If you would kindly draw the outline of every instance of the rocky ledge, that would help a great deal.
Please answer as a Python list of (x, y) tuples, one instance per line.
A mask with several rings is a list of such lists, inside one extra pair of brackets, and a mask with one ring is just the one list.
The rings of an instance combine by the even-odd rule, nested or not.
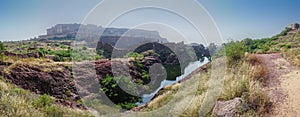
[[(12, 83), (24, 89), (30, 90), (32, 93), (41, 94), (47, 94), (57, 98), (56, 103), (74, 108), (87, 109), (83, 104), (77, 102), (84, 97), (79, 94), (84, 94), (89, 95), (89, 93), (92, 93), (90, 89), (94, 89), (98, 92), (101, 85), (101, 81), (108, 75), (112, 75), (112, 60), (101, 60), (90, 62), (82, 62), (77, 64), (79, 69), (71, 70), (72, 66), (65, 66), (61, 63), (56, 63), (49, 60), (43, 61), (40, 59), (33, 58), (31, 61), (26, 62), (22, 61), (23, 62), (18, 61), (11, 63), (6, 61), (0, 60), (0, 75), (4, 76), (7, 81)], [(134, 60), (130, 60), (128, 64), (129, 72), (132, 77), (132, 81), (137, 81), (138, 79), (142, 79), (143, 83), (148, 83), (151, 81), (148, 79), (143, 79), (142, 70), (147, 70), (152, 65), (156, 63), (160, 63), (160, 60), (151, 57), (147, 57), (139, 61), (143, 66), (138, 65)], [(120, 60), (114, 60), (116, 66), (121, 66), (125, 63)], [(91, 83), (85, 86), (78, 84), (83, 82), (85, 81)], [(92, 68), (96, 71), (96, 76), (91, 69)], [(91, 76), (95, 79), (90, 80)], [(119, 68), (119, 70), (124, 70), (123, 68)], [(75, 80), (74, 75), (77, 75)], [(94, 65), (91, 67), (88, 65)], [(10, 55), (13, 56), (18, 56), (16, 55)]]

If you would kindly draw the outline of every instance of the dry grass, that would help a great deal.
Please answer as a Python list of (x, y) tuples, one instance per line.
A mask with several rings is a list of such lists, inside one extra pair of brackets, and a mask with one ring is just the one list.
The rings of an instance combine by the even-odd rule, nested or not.
[[(236, 97), (241, 97), (244, 99), (243, 106), (248, 108), (242, 108), (240, 112), (241, 116), (254, 116), (261, 115), (268, 111), (269, 102), (269, 98), (263, 90), (263, 84), (266, 83), (267, 71), (265, 67), (260, 64), (260, 60), (256, 56), (249, 54), (245, 54), (245, 61), (238, 61), (235, 63), (236, 65), (226, 69), (227, 73), (224, 79), (224, 85), (219, 100), (228, 100), (232, 99)], [(141, 110), (145, 112), (150, 111), (159, 110), (159, 112), (171, 112), (175, 115), (188, 116), (199, 116), (199, 111), (203, 105), (203, 101), (205, 100), (205, 96), (209, 89), (210, 83), (213, 83), (215, 79), (211, 79), (211, 69), (206, 73), (200, 73), (193, 78), (183, 83), (179, 83), (174, 85), (167, 86), (162, 92), (163, 93), (149, 103), (146, 107)], [(14, 105), (10, 107), (0, 105), (0, 107), (6, 115), (15, 116), (21, 115), (28, 116), (49, 116), (49, 112), (54, 112), (61, 113), (60, 115), (68, 116), (78, 115), (76, 111), (57, 106), (57, 108), (64, 108), (61, 110), (69, 110), (66, 112), (62, 112), (56, 109), (48, 109), (46, 108), (38, 109), (27, 100), (27, 95), (23, 96), (17, 95), (11, 95), (8, 93), (11, 89), (11, 86), (3, 82), (0, 82), (0, 91), (5, 90), (6, 97), (1, 98), (1, 104), (10, 105)], [(4, 58), (5, 62), (9, 62), (13, 63), (10, 67), (6, 69), (8, 73), (10, 69), (23, 65), (38, 66), (48, 68), (55, 68), (56, 64), (46, 59), (33, 59), (35, 58), (20, 59), (12, 57), (10, 58)], [(160, 109), (165, 105), (167, 105), (170, 103), (173, 103), (172, 107)], [(191, 89), (197, 89), (196, 92), (192, 92)], [(45, 71), (50, 71), (54, 69), (45, 69)], [(207, 116), (211, 116), (210, 112)], [(71, 114), (65, 114), (67, 113), (73, 113)], [(12, 109), (14, 111), (9, 111)]]
[(247, 66), (253, 67), (251, 68), (247, 68), (245, 69), (250, 69), (254, 70), (250, 73), (248, 74), (251, 76), (248, 76), (253, 78), (253, 79), (258, 81), (264, 85), (267, 83), (268, 73), (266, 66), (262, 65), (262, 61), (259, 59), (258, 59), (256, 55), (252, 54), (246, 54), (245, 58), (247, 63), (251, 64)]
[(165, 87), (164, 90), (163, 90), (158, 93), (162, 94), (160, 95), (150, 102), (149, 101), (148, 105), (146, 109), (144, 109), (144, 111), (148, 111), (157, 109), (168, 103), (170, 100), (171, 99), (172, 99), (174, 95), (178, 90), (180, 88), (181, 84), (177, 83), (178, 84), (170, 85)]
[(268, 80), (268, 71), (266, 67), (262, 65), (257, 65), (259, 66), (255, 66), (254, 69), (255, 69), (252, 74), (254, 79), (254, 80), (259, 81), (262, 85), (266, 85)]
[[(176, 116), (180, 115), (181, 116), (198, 116), (199, 114), (199, 110), (204, 99), (209, 85), (208, 80), (210, 80), (210, 71), (206, 72), (208, 73), (201, 73), (194, 76), (190, 79), (182, 83), (179, 83), (165, 87), (164, 90), (160, 91), (161, 95), (160, 95), (150, 102), (149, 103), (146, 107), (141, 110), (144, 112), (151, 112), (149, 111), (160, 113), (165, 115)], [(137, 115), (140, 116), (147, 116), (147, 114), (140, 114), (142, 115)], [(195, 89), (197, 90), (192, 90)]]
[[(267, 94), (263, 89), (265, 82), (266, 84), (267, 78), (267, 72), (266, 67), (262, 65), (256, 63), (260, 63), (258, 59), (252, 56), (251, 55), (250, 61), (246, 61), (241, 63), (240, 62), (239, 69), (230, 69), (232, 70), (227, 76), (224, 83), (223, 91), (220, 97), (221, 100), (228, 100), (232, 99), (236, 97), (242, 97), (244, 102), (243, 101), (243, 106), (246, 106), (241, 110), (241, 114), (249, 114), (248, 111), (255, 111), (257, 116), (258, 115), (262, 115), (270, 110), (267, 109), (270, 107), (270, 99)], [(252, 64), (255, 63), (254, 65)]]
[[(267, 112), (270, 105), (270, 100), (266, 92), (261, 89), (263, 89), (263, 85), (266, 80), (266, 76), (267, 72), (266, 68), (259, 63), (261, 63), (256, 57), (251, 55), (247, 55), (245, 61), (241, 61), (234, 67), (227, 68), (227, 72), (225, 76), (223, 88), (218, 100), (229, 100), (234, 98), (239, 97), (243, 98), (243, 108), (240, 109), (240, 116), (257, 116), (262, 115)], [(169, 86), (164, 89), (164, 93), (153, 100), (149, 104), (144, 111), (152, 111), (159, 108), (166, 104), (170, 100), (174, 100), (174, 103), (179, 103), (172, 106), (172, 111), (171, 111), (174, 115), (187, 116), (199, 116), (199, 111), (205, 100), (205, 96), (208, 92), (210, 84), (216, 82), (211, 79), (211, 69), (206, 73), (201, 73), (194, 76), (195, 78), (190, 81), (185, 81), (193, 83), (188, 86), (192, 88), (194, 84), (198, 90), (196, 93), (186, 93), (180, 98), (175, 97), (178, 95), (175, 89), (178, 87), (182, 88), (182, 84), (177, 84), (173, 86)], [(211, 112), (206, 116), (213, 116)], [(187, 105), (189, 106), (182, 106)]]
[(18, 67), (21, 67), (28, 66), (42, 68), (40, 69), (44, 72), (58, 71), (62, 71), (62, 68), (60, 67), (51, 60), (42, 58), (19, 58), (15, 56), (3, 56), (2, 60), (1, 61), (8, 63), (13, 63), (10, 66), (4, 69), (5, 73), (9, 74), (11, 69)]
[(246, 62), (247, 60), (250, 64), (255, 65), (261, 64), (261, 61), (257, 58), (258, 57), (253, 54), (246, 53), (245, 56)]
[[(204, 73), (201, 74), (198, 74), (194, 76), (190, 79), (182, 83), (179, 83), (165, 87), (164, 90), (160, 91), (162, 94), (157, 97), (153, 100), (145, 107), (141, 109), (141, 112), (135, 113), (130, 113), (124, 116), (130, 116), (130, 117), (134, 116), (143, 117), (151, 117), (148, 115), (155, 116), (179, 116), (177, 115), (184, 116), (194, 116), (199, 115), (199, 109), (203, 99), (204, 101), (205, 93), (199, 93), (202, 92), (206, 92), (207, 88), (203, 88), (199, 85), (208, 85), (206, 80), (208, 80), (209, 79), (208, 74)], [(202, 88), (197, 88), (200, 87)]]
[(52, 103), (52, 104), (45, 106), (36, 106), (35, 104), (38, 97), (38, 95), (32, 94), (29, 91), (21, 89), (14, 85), (8, 83), (2, 80), (2, 77), (0, 80), (0, 92), (1, 96), (0, 101), (0, 117), (74, 117), (91, 116), (88, 111), (79, 110), (77, 109), (73, 109)]
[(300, 48), (293, 48), (289, 50), (284, 53), (284, 57), (287, 58), (288, 61), (294, 65), (300, 67)]

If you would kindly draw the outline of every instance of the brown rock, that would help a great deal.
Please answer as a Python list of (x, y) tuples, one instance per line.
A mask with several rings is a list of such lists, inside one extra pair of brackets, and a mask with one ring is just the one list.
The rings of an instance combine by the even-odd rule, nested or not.
[(227, 101), (217, 101), (213, 110), (213, 114), (218, 117), (232, 117), (236, 116), (237, 112), (238, 112), (237, 107), (241, 105), (242, 101), (242, 99), (240, 98), (235, 98), (235, 99)]

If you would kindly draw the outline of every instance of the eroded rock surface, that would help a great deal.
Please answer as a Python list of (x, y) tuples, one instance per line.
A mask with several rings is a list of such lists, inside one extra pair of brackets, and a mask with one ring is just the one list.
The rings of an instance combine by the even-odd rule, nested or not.
[(232, 117), (236, 116), (236, 115), (238, 111), (238, 106), (240, 106), (242, 102), (242, 99), (240, 98), (235, 98), (235, 99), (227, 101), (217, 101), (213, 110), (213, 114), (218, 117)]

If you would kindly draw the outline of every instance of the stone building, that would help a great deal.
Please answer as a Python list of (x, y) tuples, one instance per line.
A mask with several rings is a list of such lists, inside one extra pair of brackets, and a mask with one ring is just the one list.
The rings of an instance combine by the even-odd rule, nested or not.
[(288, 26), (288, 27), (292, 29), (293, 30), (298, 30), (300, 27), (300, 25), (297, 23), (295, 23)]
[(80, 24), (58, 24), (53, 27), (49, 29), (47, 29), (47, 35), (62, 35), (68, 33), (77, 33), (78, 29), (79, 31)]
[(286, 34), (290, 34), (288, 35), (293, 34), (294, 34), (300, 31), (300, 24), (296, 23), (290, 25), (287, 27), (293, 29)]

